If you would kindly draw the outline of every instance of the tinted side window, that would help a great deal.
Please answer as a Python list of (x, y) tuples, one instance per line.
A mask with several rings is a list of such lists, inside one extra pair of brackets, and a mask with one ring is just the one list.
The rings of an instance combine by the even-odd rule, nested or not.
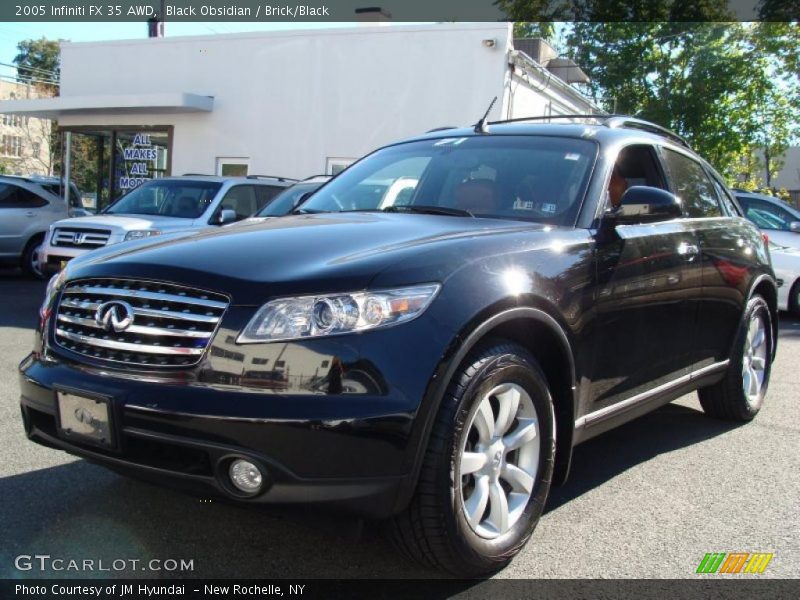
[(247, 218), (256, 212), (256, 198), (253, 185), (238, 185), (229, 189), (222, 201), (220, 205), (220, 209), (229, 209), (235, 212), (238, 220)]
[(690, 217), (714, 217), (723, 216), (714, 186), (699, 163), (679, 153), (668, 149), (664, 149), (663, 156), (675, 194), (682, 200), (685, 213)]
[(0, 208), (34, 208), (43, 206), (47, 204), (45, 200), (37, 195), (29, 191), (14, 185), (6, 184), (0, 184)]
[(17, 199), (19, 207), (31, 208), (44, 206), (48, 203), (44, 198), (30, 191), (20, 187), (17, 191)]
[(259, 210), (265, 206), (277, 195), (286, 188), (266, 185), (259, 185), (255, 187), (257, 209)]
[(712, 181), (714, 185), (724, 213), (728, 216), (741, 216), (741, 213), (736, 204), (733, 195), (719, 178), (712, 173), (710, 173)]
[(0, 183), (0, 208), (10, 208), (16, 206), (16, 187), (9, 185)]

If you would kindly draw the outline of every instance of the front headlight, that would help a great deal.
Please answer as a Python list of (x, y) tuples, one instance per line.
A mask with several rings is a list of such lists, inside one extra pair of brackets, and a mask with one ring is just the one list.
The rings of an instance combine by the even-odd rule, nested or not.
[(133, 230), (128, 232), (123, 240), (126, 241), (141, 239), (156, 235), (163, 233), (160, 230), (152, 229), (150, 230)]
[(418, 316), (428, 307), (440, 289), (440, 284), (427, 284), (390, 290), (282, 298), (271, 301), (261, 307), (237, 339), (237, 343), (250, 343), (284, 341), (337, 335), (385, 327), (409, 321)]
[(44, 300), (39, 310), (40, 319), (42, 323), (49, 317), (53, 301), (63, 285), (66, 278), (66, 268), (52, 277), (48, 282)]

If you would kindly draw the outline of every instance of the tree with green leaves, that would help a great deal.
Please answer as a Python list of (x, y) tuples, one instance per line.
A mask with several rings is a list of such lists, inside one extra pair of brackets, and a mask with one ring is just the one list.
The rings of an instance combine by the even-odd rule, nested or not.
[(770, 179), (780, 166), (777, 159), (800, 134), (800, 83), (797, 72), (791, 66), (797, 51), (797, 25), (786, 24), (782, 37), (777, 36), (773, 24), (714, 23), (710, 22), (678, 23), (663, 22), (621, 23), (575, 23), (568, 38), (568, 52), (591, 78), (589, 93), (609, 111), (635, 115), (669, 127), (687, 138), (698, 151), (731, 179), (735, 178), (740, 162), (756, 150), (765, 160)]
[(18, 53), (14, 59), (17, 70), (17, 79), (22, 82), (30, 83), (43, 88), (56, 95), (60, 76), (60, 40), (49, 40), (43, 37), (38, 39), (29, 39), (21, 41), (17, 45)]
[[(676, 130), (733, 182), (743, 170), (755, 179), (764, 168), (767, 173), (765, 180), (751, 184), (768, 186), (781, 165), (780, 158), (788, 146), (800, 140), (800, 26), (795, 22), (734, 23), (725, 5), (717, 0), (701, 0), (692, 4), (671, 0), (659, 3), (618, 0), (553, 1), (541, 0), (500, 0), (500, 5), (515, 19), (537, 22), (545, 14), (570, 15), (576, 21), (567, 26), (566, 52), (592, 79), (584, 91), (609, 112), (634, 115)], [(761, 8), (772, 10), (781, 2), (765, 1)]]

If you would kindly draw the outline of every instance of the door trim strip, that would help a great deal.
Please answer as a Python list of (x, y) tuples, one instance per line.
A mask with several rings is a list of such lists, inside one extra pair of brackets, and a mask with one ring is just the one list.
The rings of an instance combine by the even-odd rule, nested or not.
[(677, 388), (695, 379), (726, 369), (731, 361), (725, 360), (707, 366), (646, 391), (640, 393), (625, 400), (589, 413), (576, 420), (574, 429), (579, 429), (593, 425), (632, 408), (662, 394)]

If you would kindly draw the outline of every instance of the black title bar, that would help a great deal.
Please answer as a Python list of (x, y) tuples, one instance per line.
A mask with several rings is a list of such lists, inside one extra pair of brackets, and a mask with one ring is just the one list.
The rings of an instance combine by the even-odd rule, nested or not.
[[(0, 20), (11, 22), (92, 22), (141, 22), (157, 18), (166, 22), (295, 21), (320, 21), (345, 22), (388, 18), (397, 22), (458, 21), (464, 22), (493, 21), (643, 21), (748, 21), (761, 20), (784, 21), (797, 19), (800, 12), (798, 0), (708, 0), (698, 5), (684, 0), (620, 0), (614, 3), (603, 0), (163, 0), (136, 1), (126, 0), (4, 0), (0, 5)], [(364, 8), (381, 8), (382, 15)]]

